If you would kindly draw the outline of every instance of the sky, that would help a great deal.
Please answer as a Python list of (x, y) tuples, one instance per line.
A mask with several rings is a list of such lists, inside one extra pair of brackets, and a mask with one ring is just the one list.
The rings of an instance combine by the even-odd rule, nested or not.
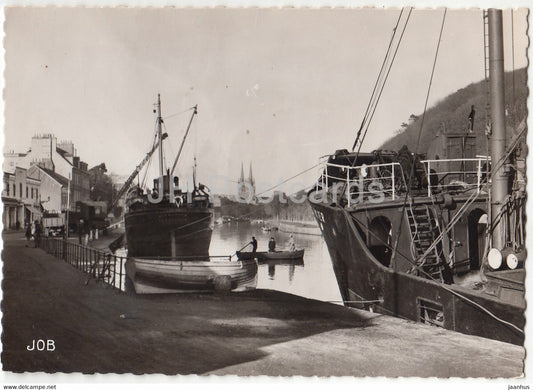
[[(246, 176), (251, 162), (259, 193), (316, 164), (319, 157), (352, 145), (366, 108), (400, 9), (305, 9), (53, 8), (12, 7), (5, 10), (5, 107), (4, 150), (27, 151), (33, 134), (54, 133), (58, 139), (73, 140), (79, 156), (91, 166), (104, 162), (111, 173), (129, 175), (151, 147), (155, 122), (154, 105), (160, 92), (168, 139), (165, 143), (166, 162), (171, 166), (191, 115), (190, 106), (199, 105), (178, 168), (183, 184), (190, 184), (194, 155), (197, 159), (199, 181), (218, 193), (232, 193), (243, 162)], [(410, 115), (422, 113), (444, 10), (414, 9), (386, 87), (370, 128), (363, 150), (372, 151), (390, 137)], [(482, 11), (448, 9), (429, 102), (431, 106), (449, 94), (484, 77)], [(526, 10), (514, 10), (514, 68), (526, 67)], [(310, 185), (318, 176), (317, 168), (280, 187), (289, 193)], [(511, 12), (507, 9), (504, 14), (506, 69), (511, 70)], [(148, 176), (154, 176), (155, 159)]]

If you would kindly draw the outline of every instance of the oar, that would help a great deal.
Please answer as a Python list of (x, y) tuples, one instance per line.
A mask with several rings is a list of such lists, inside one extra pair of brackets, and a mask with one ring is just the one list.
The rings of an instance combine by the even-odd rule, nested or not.
[(238, 253), (236, 252), (240, 252), (241, 251), (251, 244), (252, 244), (252, 242), (248, 242), (247, 244), (238, 250), (233, 254), (230, 257), (230, 259)]

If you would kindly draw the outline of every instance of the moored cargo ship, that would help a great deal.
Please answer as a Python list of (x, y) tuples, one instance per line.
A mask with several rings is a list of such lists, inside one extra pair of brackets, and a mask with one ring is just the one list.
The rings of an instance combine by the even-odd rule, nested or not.
[(481, 140), (467, 131), (446, 135), (445, 147), (438, 154), (431, 150), (425, 155), (410, 152), (406, 147), (399, 152), (377, 151), (370, 153), (340, 150), (329, 156), (317, 184), (309, 193), (310, 203), (327, 245), (343, 300), (346, 305), (400, 317), (460, 332), (518, 344), (523, 344), (525, 317), (524, 275), (525, 247), (525, 119), (512, 134), (506, 134), (503, 92), (502, 11), (490, 9), (488, 13), (490, 59), (491, 116), (490, 157), (483, 153)]

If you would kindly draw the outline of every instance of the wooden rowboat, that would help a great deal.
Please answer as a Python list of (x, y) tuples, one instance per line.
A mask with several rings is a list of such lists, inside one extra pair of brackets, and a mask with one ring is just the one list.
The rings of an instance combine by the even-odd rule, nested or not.
[(281, 260), (298, 259), (302, 259), (304, 255), (304, 248), (299, 250), (291, 251), (284, 251), (262, 252), (245, 252), (237, 251), (237, 257), (241, 260), (253, 259), (262, 260), (274, 260), (278, 259)]
[(125, 265), (127, 278), (133, 283), (135, 293), (140, 294), (187, 292), (198, 292), (213, 291), (219, 286), (224, 286), (223, 289), (230, 290), (235, 292), (255, 289), (258, 265), (255, 259), (229, 261), (228, 257), (223, 260), (197, 261), (160, 260), (136, 258), (129, 258)]

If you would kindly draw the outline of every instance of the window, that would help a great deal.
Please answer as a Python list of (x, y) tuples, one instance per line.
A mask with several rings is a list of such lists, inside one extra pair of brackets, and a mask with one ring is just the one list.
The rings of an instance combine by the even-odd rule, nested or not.
[(23, 196), (22, 187), (22, 183), (19, 183), (19, 193), (21, 199)]
[(25, 190), (26, 188), (26, 198), (28, 198), (28, 197), (29, 193), (28, 195), (29, 190), (28, 192), (28, 187), (26, 186)]
[(9, 183), (6, 187), (6, 195), (9, 196)]
[(420, 322), (440, 327), (444, 327), (445, 320), (444, 315), (443, 308), (442, 304), (417, 297), (416, 301), (417, 307), (419, 314), (419, 322)]
[(17, 185), (13, 184), (13, 196), (16, 197), (16, 186)]
[(39, 199), (38, 190), (36, 187), (35, 192), (35, 198), (38, 200)]
[(31, 191), (31, 199), (35, 198), (34, 197), (34, 189), (32, 186)]

